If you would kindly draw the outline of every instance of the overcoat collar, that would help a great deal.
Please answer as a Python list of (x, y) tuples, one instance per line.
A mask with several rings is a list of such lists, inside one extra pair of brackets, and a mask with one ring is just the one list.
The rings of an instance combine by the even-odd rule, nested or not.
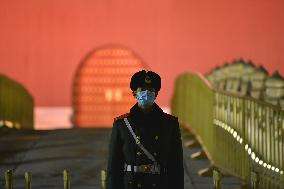
[(163, 115), (163, 110), (154, 102), (152, 106), (152, 108), (151, 112), (146, 113), (142, 111), (140, 107), (138, 105), (138, 103), (137, 103), (133, 106), (132, 107), (130, 110), (130, 115), (137, 117), (145, 118), (149, 118), (160, 117), (162, 113)]
[(138, 105), (138, 101), (130, 110), (130, 116), (135, 120), (138, 122), (144, 122), (142, 123), (149, 122), (156, 122), (157, 120), (161, 120), (162, 117), (164, 112), (163, 111), (158, 105), (154, 102), (152, 106), (152, 111), (147, 113), (143, 112), (139, 106)]

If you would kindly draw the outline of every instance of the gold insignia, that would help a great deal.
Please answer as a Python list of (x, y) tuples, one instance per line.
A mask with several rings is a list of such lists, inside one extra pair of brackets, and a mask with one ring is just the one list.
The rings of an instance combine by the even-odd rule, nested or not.
[(150, 84), (151, 82), (151, 80), (149, 76), (146, 76), (145, 79), (145, 83)]
[(143, 165), (144, 172), (149, 172), (150, 170), (150, 166), (148, 165)]

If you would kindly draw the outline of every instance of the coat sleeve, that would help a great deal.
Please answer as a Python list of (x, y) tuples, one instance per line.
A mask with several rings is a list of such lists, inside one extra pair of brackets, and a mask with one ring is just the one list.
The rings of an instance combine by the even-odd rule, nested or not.
[(183, 157), (183, 152), (182, 143), (179, 125), (178, 119), (175, 119), (173, 131), (171, 141), (172, 141), (170, 151), (168, 166), (169, 184), (169, 188), (182, 189), (184, 189), (184, 176)]
[(124, 166), (124, 162), (123, 149), (122, 151), (123, 146), (123, 142), (120, 136), (118, 125), (117, 121), (114, 121), (113, 124), (110, 140), (109, 147), (109, 153), (107, 169), (107, 176), (106, 183), (107, 189), (122, 189), (124, 188), (123, 177)]

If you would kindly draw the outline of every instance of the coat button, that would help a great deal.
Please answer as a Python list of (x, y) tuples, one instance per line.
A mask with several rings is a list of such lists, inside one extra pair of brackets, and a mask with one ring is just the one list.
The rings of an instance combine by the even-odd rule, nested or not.
[(158, 140), (159, 136), (157, 136), (159, 135), (155, 136), (155, 140)]
[(129, 180), (128, 184), (132, 184), (131, 180), (130, 182)]
[(141, 187), (143, 186), (139, 183), (138, 182), (137, 187), (141, 188), (139, 187)]
[(158, 153), (154, 152), (154, 156), (157, 156), (157, 154)]
[(141, 155), (141, 151), (140, 153), (138, 150), (137, 155)]
[(151, 185), (154, 187), (157, 185), (154, 183)]

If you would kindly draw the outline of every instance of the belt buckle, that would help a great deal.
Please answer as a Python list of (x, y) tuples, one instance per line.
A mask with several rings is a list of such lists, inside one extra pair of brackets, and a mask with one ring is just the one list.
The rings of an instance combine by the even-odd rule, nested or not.
[(143, 165), (143, 172), (149, 173), (150, 171), (151, 173), (151, 165)]

